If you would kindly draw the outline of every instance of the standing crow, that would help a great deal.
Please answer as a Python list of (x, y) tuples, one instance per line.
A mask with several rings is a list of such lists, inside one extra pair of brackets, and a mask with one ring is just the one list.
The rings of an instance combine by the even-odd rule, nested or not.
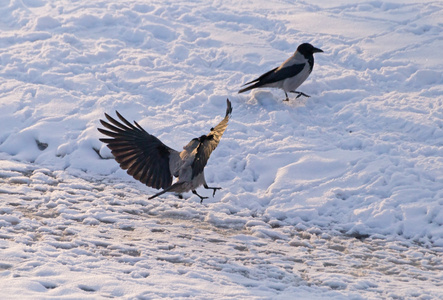
[(278, 67), (273, 69), (262, 75), (258, 78), (245, 84), (250, 86), (240, 89), (239, 94), (250, 90), (256, 88), (270, 87), (283, 89), (286, 96), (285, 102), (289, 100), (287, 92), (290, 92), (298, 94), (297, 98), (303, 95), (304, 96), (309, 97), (310, 96), (296, 90), (308, 77), (312, 71), (314, 64), (314, 58), (313, 54), (319, 52), (323, 52), (321, 49), (313, 47), (310, 43), (304, 43), (299, 45), (296, 52), (282, 64)]

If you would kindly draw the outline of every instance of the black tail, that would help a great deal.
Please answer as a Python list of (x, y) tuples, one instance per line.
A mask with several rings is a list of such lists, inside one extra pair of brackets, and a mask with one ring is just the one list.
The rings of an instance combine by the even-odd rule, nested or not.
[(251, 84), (253, 85), (251, 85), (242, 89), (240, 89), (238, 93), (242, 93), (250, 90), (256, 88), (263, 86), (265, 84), (270, 83), (268, 80), (269, 76), (273, 75), (274, 73), (278, 68), (275, 68), (265, 73), (258, 78), (244, 84), (243, 86), (245, 86)]
[(165, 193), (170, 191), (176, 187), (181, 185), (184, 183), (182, 182), (180, 183), (176, 183), (167, 188), (160, 192), (148, 198), (149, 200), (161, 195)]
[(242, 89), (238, 91), (238, 93), (242, 93), (250, 90), (256, 88), (256, 85), (258, 84), (254, 84), (254, 85), (249, 86)]

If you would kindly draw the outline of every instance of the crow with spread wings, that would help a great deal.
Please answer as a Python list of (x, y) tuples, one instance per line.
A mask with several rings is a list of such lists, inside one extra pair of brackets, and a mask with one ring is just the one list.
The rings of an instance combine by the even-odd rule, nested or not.
[[(193, 139), (179, 152), (167, 146), (157, 138), (147, 132), (136, 122), (132, 124), (116, 111), (119, 121), (104, 113), (107, 121), (99, 120), (106, 129), (98, 128), (99, 132), (109, 137), (100, 139), (109, 148), (122, 169), (127, 170), (127, 173), (148, 186), (164, 190), (148, 198), (152, 199), (166, 192), (184, 193), (190, 191), (199, 197), (201, 201), (207, 198), (199, 195), (195, 190), (202, 184), (204, 188), (213, 190), (213, 196), (220, 187), (208, 187), (204, 175), (204, 169), (211, 154), (218, 144), (227, 127), (232, 110), (231, 103), (228, 98), (225, 118), (207, 134)], [(177, 181), (173, 183), (173, 177), (178, 177)]]

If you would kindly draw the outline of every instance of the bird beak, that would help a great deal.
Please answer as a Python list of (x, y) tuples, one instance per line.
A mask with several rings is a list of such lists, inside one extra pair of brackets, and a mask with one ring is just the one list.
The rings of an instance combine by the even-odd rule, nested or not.
[(313, 47), (315, 48), (313, 48), (313, 53), (324, 52), (324, 51), (318, 48)]

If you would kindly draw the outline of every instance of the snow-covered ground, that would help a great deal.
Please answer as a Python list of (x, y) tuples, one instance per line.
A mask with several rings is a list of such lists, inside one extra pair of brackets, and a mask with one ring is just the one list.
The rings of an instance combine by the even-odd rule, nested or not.
[[(443, 299), (443, 3), (439, 1), (260, 1), (88, 1), (0, 0), (0, 299), (194, 298), (257, 299)], [(191, 192), (181, 199), (170, 193), (150, 201), (146, 199), (158, 191), (142, 185), (120, 169), (107, 148), (99, 140), (99, 119), (117, 110), (130, 120), (134, 120), (177, 151), (193, 138), (206, 133), (223, 118), (227, 97), (232, 101), (233, 115), (218, 148), (213, 153), (205, 170), (208, 184), (224, 188), (202, 203)], [(241, 85), (285, 61), (303, 41), (325, 50), (317, 55), (313, 74), (299, 89), (312, 97), (283, 102), (283, 91), (264, 89), (238, 95)], [(211, 196), (210, 190), (198, 189), (200, 195)]]

